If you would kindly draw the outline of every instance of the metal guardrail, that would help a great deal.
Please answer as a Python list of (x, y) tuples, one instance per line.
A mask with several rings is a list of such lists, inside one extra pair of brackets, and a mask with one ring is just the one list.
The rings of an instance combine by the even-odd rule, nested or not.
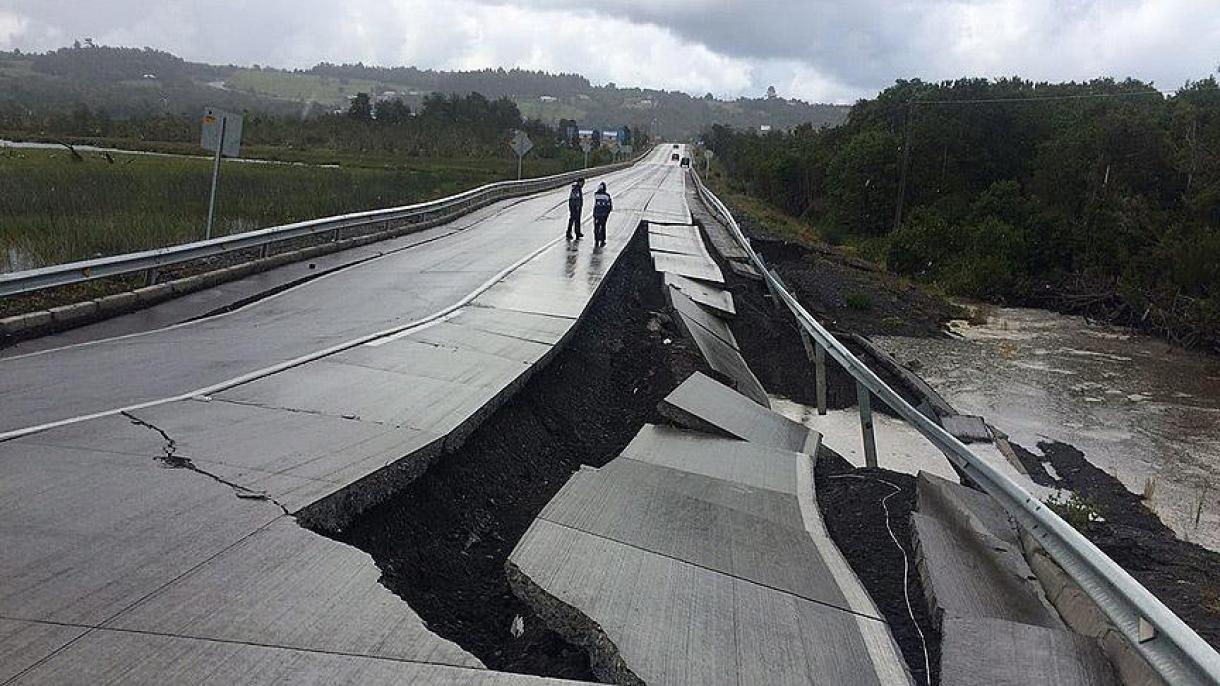
[(701, 178), (692, 170), (698, 193), (731, 230), (765, 280), (770, 290), (788, 307), (804, 333), (812, 339), (819, 352), (825, 351), (857, 380), (858, 384), (887, 404), (941, 450), (949, 460), (1002, 505), (1093, 600), (1115, 626), (1169, 685), (1220, 684), (1220, 655), (1192, 629), (1113, 560), (1020, 485), (975, 454), (966, 445), (907, 402), (812, 317), (771, 270), (766, 267), (725, 205), (705, 187)]
[(68, 263), (0, 275), (0, 298), (52, 287), (74, 284), (101, 278), (146, 272), (150, 283), (155, 280), (156, 271), (176, 264), (251, 248), (261, 248), (259, 257), (265, 257), (272, 244), (330, 232), (337, 241), (344, 229), (381, 224), (388, 230), (393, 224), (407, 221), (433, 221), (456, 217), (496, 201), (558, 187), (582, 176), (612, 172), (631, 166), (646, 156), (647, 152), (629, 161), (531, 179), (495, 182), (448, 197), (407, 206), (354, 213), (288, 224), (158, 249)]

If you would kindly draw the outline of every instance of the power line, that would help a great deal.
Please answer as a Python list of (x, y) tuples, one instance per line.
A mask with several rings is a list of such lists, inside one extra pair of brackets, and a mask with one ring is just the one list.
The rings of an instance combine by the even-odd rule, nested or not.
[(922, 104), (973, 104), (1046, 101), (1100, 98), (1112, 98), (1145, 96), (1149, 95), (1168, 96), (1173, 93), (1154, 90), (1146, 90), (1144, 91), (1137, 91), (1114, 93), (1075, 94), (1065, 95), (1035, 96), (1000, 98), (941, 100), (921, 100), (916, 97), (911, 99), (908, 103), (913, 105)]

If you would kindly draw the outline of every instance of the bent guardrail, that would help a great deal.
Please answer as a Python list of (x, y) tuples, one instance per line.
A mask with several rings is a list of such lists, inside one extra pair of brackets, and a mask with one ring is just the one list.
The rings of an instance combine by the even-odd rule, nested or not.
[(1125, 570), (1019, 484), (996, 469), (930, 418), (908, 403), (809, 314), (774, 273), (762, 261), (725, 205), (705, 186), (701, 178), (691, 170), (699, 195), (727, 226), (765, 280), (771, 292), (785, 304), (805, 334), (870, 393), (877, 396), (939, 448), (953, 464), (999, 502), (1089, 596), (1146, 661), (1168, 684), (1220, 684), (1220, 655), (1192, 629)]
[(431, 221), (439, 222), (456, 217), (497, 201), (555, 188), (582, 176), (612, 172), (629, 167), (645, 157), (647, 152), (629, 161), (531, 179), (494, 182), (448, 197), (407, 206), (353, 213), (293, 223), (163, 248), (62, 264), (10, 273), (0, 274), (0, 297), (22, 294), (42, 289), (73, 284), (103, 278), (143, 272), (153, 281), (157, 270), (177, 264), (253, 248), (260, 248), (260, 257), (265, 257), (273, 244), (316, 235), (332, 234), (335, 241), (339, 239), (343, 230), (381, 224), (388, 230), (396, 223)]

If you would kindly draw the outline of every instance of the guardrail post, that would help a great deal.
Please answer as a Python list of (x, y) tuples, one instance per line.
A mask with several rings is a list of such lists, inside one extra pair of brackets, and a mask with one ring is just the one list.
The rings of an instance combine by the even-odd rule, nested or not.
[(159, 274), (159, 270), (156, 268), (150, 268), (145, 271), (145, 286), (151, 286), (156, 284)]
[(259, 258), (264, 259), (268, 256), (270, 243), (264, 243), (259, 250)]
[(878, 467), (871, 404), (871, 393), (863, 383), (857, 382), (857, 388), (858, 404), (866, 466), (872, 468)]
[(800, 332), (802, 343), (808, 358), (814, 364), (815, 372), (815, 389), (818, 414), (823, 416), (827, 414), (827, 382), (826, 373), (825, 350), (822, 346), (813, 340), (802, 326)]

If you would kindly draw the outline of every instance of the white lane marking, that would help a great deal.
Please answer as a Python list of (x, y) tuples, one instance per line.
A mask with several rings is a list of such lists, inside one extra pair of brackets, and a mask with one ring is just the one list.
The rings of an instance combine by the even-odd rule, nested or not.
[(173, 396), (64, 419), (0, 433), (0, 442), (6, 441), (60, 427), (170, 403), (207, 396), (326, 357), (381, 338), (406, 332), (454, 314), (509, 275), (561, 241), (564, 237), (557, 237), (495, 275), (456, 303), (415, 321), (354, 339), (280, 363), (254, 371), (214, 384)]
[[(397, 255), (402, 252), (468, 231), (477, 227), (489, 219), (496, 217), (511, 207), (527, 201), (539, 198), (562, 189), (544, 191), (536, 195), (500, 201), (509, 204), (462, 228), (449, 229), (430, 239), (411, 244), (359, 262), (341, 267), (322, 275), (235, 309), (214, 315), (138, 332), (80, 342), (12, 356), (0, 356), (0, 364), (66, 350), (135, 338), (217, 320), (273, 301), (289, 294), (350, 270), (369, 265), (377, 261)], [(632, 167), (627, 169), (594, 178), (607, 178), (619, 174), (626, 176), (633, 172), (645, 170)]]
[(430, 328), (452, 319), (459, 315), (466, 308), (462, 308), (437, 319), (418, 326), (365, 343), (364, 346), (369, 347), (379, 347), (388, 343), (401, 339)]

